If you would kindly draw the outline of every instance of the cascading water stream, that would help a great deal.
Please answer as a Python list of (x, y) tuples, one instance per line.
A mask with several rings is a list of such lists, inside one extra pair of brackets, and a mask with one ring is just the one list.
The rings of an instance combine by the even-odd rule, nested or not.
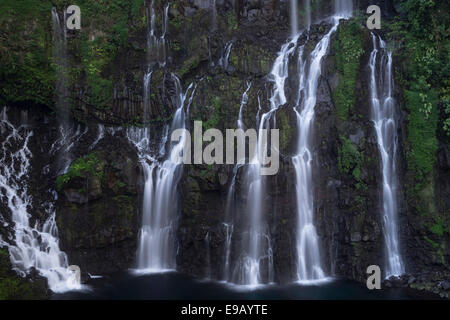
[(298, 0), (290, 0), (290, 12), (291, 32), (291, 36), (294, 37), (298, 34)]
[[(175, 230), (178, 210), (177, 203), (178, 199), (176, 188), (182, 174), (183, 167), (177, 160), (184, 147), (187, 137), (181, 136), (179, 142), (170, 144), (166, 160), (161, 163), (151, 154), (150, 143), (150, 133), (148, 128), (134, 129), (129, 130), (127, 134), (130, 141), (137, 147), (145, 177), (142, 208), (143, 212), (142, 225), (138, 241), (137, 262), (137, 271), (147, 273), (162, 272), (175, 269), (175, 253), (176, 249)], [(186, 117), (185, 108), (188, 113), (195, 91), (192, 83), (183, 94), (179, 79), (172, 75), (176, 87), (177, 107), (171, 126), (171, 132), (177, 129), (184, 129), (186, 125)], [(187, 96), (191, 90), (191, 95), (187, 105), (185, 103)], [(161, 141), (164, 145), (168, 136), (164, 136)], [(159, 154), (163, 148), (162, 144), (158, 150)]]
[(319, 239), (314, 224), (314, 200), (312, 174), (313, 157), (312, 144), (312, 134), (317, 96), (318, 81), (321, 74), (321, 63), (328, 50), (331, 35), (336, 31), (339, 24), (339, 18), (345, 17), (351, 13), (351, 1), (336, 1), (336, 15), (332, 17), (333, 25), (326, 35), (318, 43), (307, 59), (303, 57), (305, 48), (300, 46), (298, 63), (299, 77), (299, 88), (297, 100), (297, 104), (294, 108), (297, 117), (298, 137), (297, 154), (292, 158), (296, 179), (297, 221), (297, 281), (304, 282), (322, 280), (326, 277), (321, 263)]
[(305, 26), (307, 30), (309, 30), (311, 25), (311, 0), (303, 0), (304, 2), (304, 8), (306, 17), (305, 18)]
[(60, 146), (58, 150), (57, 169), (59, 173), (64, 173), (68, 168), (72, 160), (72, 156), (71, 152), (75, 139), (70, 139), (79, 134), (79, 126), (77, 132), (73, 133), (74, 127), (70, 121), (70, 103), (68, 100), (70, 96), (69, 89), (69, 61), (67, 53), (67, 30), (65, 25), (66, 19), (66, 11), (63, 9), (63, 21), (61, 21), (57, 10), (54, 6), (51, 11), (53, 34), (53, 57), (55, 64), (55, 72), (56, 76), (55, 87), (55, 106), (60, 125), (59, 132), (60, 136), (57, 141)]
[(164, 9), (163, 28), (160, 38), (156, 36), (156, 16), (154, 6), (154, 0), (152, 0), (150, 6), (146, 9), (147, 29), (147, 69), (144, 74), (143, 79), (143, 117), (145, 122), (149, 120), (149, 116), (148, 111), (150, 107), (150, 85), (155, 63), (157, 63), (160, 67), (164, 67), (166, 63), (166, 35), (168, 28), (168, 14), (170, 3), (168, 3)]
[(398, 236), (398, 179), (396, 163), (397, 159), (397, 145), (398, 141), (397, 130), (397, 115), (395, 101), (392, 96), (393, 90), (392, 61), (392, 53), (386, 49), (385, 42), (380, 38), (372, 34), (373, 44), (373, 50), (370, 57), (370, 84), (372, 115), (372, 119), (377, 136), (377, 141), (381, 156), (382, 180), (382, 220), (386, 251), (387, 259), (386, 278), (393, 276), (398, 276), (404, 274), (405, 270), (400, 251)]
[(345, 18), (350, 18), (353, 14), (353, 1), (351, 0), (336, 0), (334, 1), (335, 15), (336, 17)]
[(58, 12), (54, 6), (51, 11), (53, 32), (53, 57), (55, 62), (56, 74), (55, 90), (56, 102), (55, 107), (65, 123), (67, 119), (67, 111), (66, 109), (68, 105), (66, 100), (69, 96), (67, 66), (68, 68), (67, 49), (67, 35), (65, 25), (65, 10), (64, 13), (64, 21), (61, 23)]
[[(298, 35), (296, 35), (293, 39), (283, 45), (275, 61), (271, 72), (269, 76), (273, 85), (273, 90), (270, 100), (270, 109), (267, 113), (257, 114), (259, 118), (257, 143), (256, 150), (253, 157), (250, 161), (249, 165), (245, 166), (243, 178), (245, 186), (244, 190), (248, 190), (247, 200), (243, 210), (248, 216), (242, 238), (241, 252), (233, 273), (232, 278), (232, 282), (250, 287), (259, 285), (264, 282), (273, 282), (273, 258), (269, 228), (266, 221), (264, 221), (264, 194), (265, 190), (263, 178), (261, 174), (262, 165), (265, 161), (264, 157), (267, 146), (267, 136), (263, 136), (264, 132), (263, 129), (270, 129), (270, 124), (271, 120), (275, 120), (275, 114), (278, 108), (287, 102), (285, 91), (285, 82), (288, 76), (288, 67), (289, 59), (295, 51)], [(266, 274), (262, 274), (262, 265), (264, 262), (267, 266), (267, 270)]]
[[(52, 203), (46, 203), (46, 212), (49, 218), (41, 225), (37, 221), (34, 227), (30, 224), (30, 214), (29, 209), (32, 205), (32, 199), (27, 190), (27, 183), (28, 175), (31, 169), (30, 162), (32, 154), (28, 146), (34, 133), (25, 126), (15, 127), (8, 121), (5, 108), (2, 113), (2, 118), (0, 124), (2, 134), (7, 133), (6, 138), (2, 141), (0, 164), (0, 200), (7, 205), (11, 215), (11, 220), (14, 224), (13, 229), (12, 242), (8, 243), (0, 239), (0, 246), (8, 246), (12, 265), (17, 272), (24, 276), (34, 267), (41, 275), (47, 278), (50, 289), (55, 292), (61, 292), (82, 288), (75, 274), (68, 270), (68, 260), (66, 254), (59, 249), (58, 231), (55, 220), (55, 211)], [(53, 193), (54, 201), (57, 193)]]
[(148, 24), (147, 39), (147, 57), (148, 63), (152, 63), (157, 62), (162, 67), (164, 67), (166, 63), (166, 36), (168, 29), (168, 15), (170, 3), (168, 3), (164, 8), (164, 12), (161, 35), (158, 37), (156, 34), (156, 16), (154, 6), (154, 0), (152, 0), (150, 6), (146, 12)]
[(223, 70), (227, 71), (229, 63), (229, 58), (233, 44), (233, 42), (231, 41), (226, 44), (224, 53), (220, 59), (219, 62), (219, 67), (220, 65), (223, 69)]
[(143, 83), (143, 91), (144, 117), (144, 121), (148, 121), (149, 119), (149, 115), (148, 111), (150, 107), (150, 86), (152, 74), (153, 71), (149, 68), (149, 70), (144, 74)]
[[(233, 175), (228, 192), (227, 196), (226, 207), (226, 220), (223, 224), (225, 229), (226, 234), (225, 251), (225, 261), (224, 265), (223, 278), (227, 280), (229, 273), (230, 259), (231, 251), (232, 237), (234, 229), (233, 218), (233, 214), (236, 210), (235, 205), (235, 184), (238, 171), (242, 164), (239, 164), (239, 159), (237, 159), (237, 163), (233, 170)], [(237, 122), (237, 128), (244, 130), (243, 113), (243, 108), (247, 105), (248, 101), (248, 93), (251, 88), (251, 82), (247, 82), (247, 87), (242, 96), (239, 111)]]

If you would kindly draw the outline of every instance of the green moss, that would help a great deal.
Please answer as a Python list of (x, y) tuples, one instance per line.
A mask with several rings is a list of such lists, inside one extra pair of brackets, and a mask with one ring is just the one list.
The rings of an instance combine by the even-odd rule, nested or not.
[(424, 238), (426, 242), (428, 242), (434, 249), (438, 249), (439, 248), (439, 244), (425, 236)]
[[(57, 67), (53, 60), (52, 22), (50, 13), (53, 6), (57, 7), (59, 11), (73, 3), (68, 0), (41, 1), (29, 0), (5, 0), (0, 2), (0, 28), (4, 33), (0, 40), (0, 104), (29, 102), (54, 107), (55, 76)], [(69, 66), (61, 74), (68, 74), (69, 84), (69, 92), (73, 91), (73, 86), (86, 87), (87, 103), (100, 108), (108, 108), (112, 105), (113, 87), (113, 81), (110, 68), (119, 51), (128, 47), (129, 35), (146, 26), (139, 17), (144, 17), (143, 11), (144, 0), (118, 0), (104, 1), (80, 0), (75, 3), (81, 8), (81, 29), (70, 36), (67, 41)], [(78, 102), (68, 100), (73, 97), (68, 97), (67, 105), (74, 107)]]
[(360, 64), (360, 60), (364, 53), (363, 42), (363, 34), (361, 26), (357, 24), (354, 20), (351, 20), (347, 23), (343, 23), (338, 27), (336, 40), (334, 45), (335, 47), (337, 68), (339, 75), (339, 84), (333, 94), (334, 103), (336, 104), (338, 118), (344, 121), (347, 119), (355, 103), (355, 86)]
[(39, 286), (39, 284), (31, 282), (15, 274), (15, 272), (11, 270), (11, 265), (8, 251), (4, 249), (0, 249), (0, 300), (8, 300), (21, 299), (25, 300), (36, 299), (43, 299), (47, 298), (47, 294), (44, 288)]
[(187, 74), (192, 70), (193, 70), (198, 67), (198, 66), (200, 62), (200, 58), (197, 56), (193, 56), (188, 59), (186, 59), (183, 63), (183, 65), (179, 71), (177, 71), (178, 76), (181, 77), (185, 76)]
[(236, 17), (233, 11), (228, 11), (226, 15), (226, 21), (229, 32), (230, 31), (236, 30), (238, 27), (238, 22)]
[(96, 175), (101, 182), (104, 174), (103, 171), (105, 164), (98, 159), (96, 153), (92, 153), (87, 156), (83, 158), (79, 158), (74, 161), (69, 168), (68, 172), (58, 177), (56, 183), (58, 192), (65, 186), (71, 179), (82, 177), (86, 177), (89, 175)]
[(0, 36), (0, 104), (31, 102), (41, 104), (51, 105), (53, 98), (54, 71), (50, 60), (51, 48), (50, 42), (51, 34), (51, 22), (50, 17), (51, 3), (47, 1), (21, 0), (5, 0), (0, 2), (0, 28), (2, 32)]
[(342, 136), (340, 136), (342, 144), (338, 151), (338, 168), (341, 173), (352, 174), (356, 180), (360, 180), (361, 176), (361, 166), (363, 157), (357, 149), (351, 142), (350, 140)]
[(221, 122), (222, 116), (221, 111), (222, 113), (222, 101), (220, 96), (213, 96), (211, 100), (212, 100), (212, 105), (207, 107), (209, 109), (208, 112), (208, 117), (206, 121), (203, 121), (203, 128), (205, 131), (211, 128), (218, 128)]
[(134, 203), (133, 199), (129, 196), (125, 195), (120, 195), (113, 198), (112, 199), (113, 202), (117, 205), (118, 209), (118, 213), (122, 216), (123, 216), (128, 220), (129, 220), (133, 217), (134, 213)]
[(285, 151), (292, 139), (294, 134), (293, 130), (294, 130), (291, 126), (289, 122), (288, 114), (286, 112), (282, 112), (277, 114), (277, 120), (279, 128), (281, 128), (279, 132), (280, 136), (279, 137), (280, 150)]
[[(436, 152), (438, 147), (438, 143), (436, 135), (438, 115), (437, 114), (437, 108), (432, 108), (428, 117), (424, 116), (422, 110), (422, 102), (418, 92), (407, 90), (405, 90), (406, 104), (409, 113), (408, 122), (408, 139), (409, 149), (407, 153), (408, 169), (414, 171), (416, 175), (416, 182), (420, 183), (424, 182), (426, 177), (433, 169), (436, 159)], [(437, 96), (436, 94), (432, 89), (428, 95), (432, 104), (436, 104)]]
[(430, 227), (430, 231), (439, 236), (443, 236), (444, 232), (444, 225), (443, 227), (442, 222), (438, 223), (437, 223)]
[[(398, 44), (396, 52), (397, 58), (403, 63), (398, 83), (402, 84), (408, 115), (406, 154), (408, 173), (408, 202), (411, 208), (425, 220), (431, 236), (439, 236), (446, 228), (442, 228), (439, 217), (444, 218), (445, 214), (440, 213), (437, 207), (435, 189), (436, 164), (439, 132), (445, 133), (449, 113), (447, 113), (450, 63), (448, 58), (450, 49), (446, 24), (448, 13), (448, 4), (444, 1), (402, 0), (397, 8), (402, 19), (398, 19), (389, 25), (391, 30), (390, 37)], [(446, 224), (445, 218), (442, 223)]]
[(431, 225), (429, 229), (432, 233), (440, 237), (443, 237), (445, 232), (446, 233), (450, 234), (450, 229), (448, 225), (448, 223), (446, 223), (446, 219), (448, 219), (445, 215), (435, 215), (434, 218), (434, 224)]
[(355, 192), (351, 202), (352, 212), (359, 212), (363, 214), (366, 207), (368, 185), (362, 178), (362, 170), (366, 158), (363, 152), (358, 151), (357, 147), (348, 139), (341, 135), (340, 137), (341, 145), (338, 150), (338, 169), (340, 173), (351, 176), (354, 181), (353, 187)]

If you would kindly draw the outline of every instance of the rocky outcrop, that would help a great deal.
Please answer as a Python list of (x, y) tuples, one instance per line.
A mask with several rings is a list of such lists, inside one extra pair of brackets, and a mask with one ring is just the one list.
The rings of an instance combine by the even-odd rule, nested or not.
[(12, 265), (11, 265), (8, 251), (4, 249), (0, 249), (0, 300), (37, 300), (48, 299), (50, 295), (50, 292), (48, 288), (46, 279), (42, 277), (33, 269), (27, 276), (28, 277), (23, 278), (16, 274), (12, 269)]
[(136, 151), (131, 147), (126, 138), (118, 133), (113, 137), (109, 136), (104, 137), (90, 154), (74, 161), (66, 174), (58, 177), (57, 186), (60, 195), (57, 204), (57, 221), (61, 243), (61, 248), (68, 253), (71, 263), (80, 266), (84, 272), (94, 274), (103, 274), (126, 269), (134, 265), (137, 239), (140, 222), (140, 198), (138, 194), (138, 181), (139, 167)]

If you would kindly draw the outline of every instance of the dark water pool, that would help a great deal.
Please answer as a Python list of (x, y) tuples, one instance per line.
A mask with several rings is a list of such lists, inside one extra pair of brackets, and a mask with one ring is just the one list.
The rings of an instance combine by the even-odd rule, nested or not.
[(73, 299), (89, 300), (96, 299), (145, 300), (306, 300), (354, 300), (376, 300), (380, 299), (399, 300), (422, 299), (436, 299), (436, 296), (423, 295), (416, 291), (405, 289), (393, 289), (369, 290), (362, 284), (345, 280), (333, 279), (327, 282), (313, 285), (290, 284), (285, 286), (271, 285), (251, 289), (235, 287), (228, 284), (208, 281), (200, 281), (178, 273), (172, 273), (141, 275), (134, 275), (130, 273), (115, 275), (111, 277), (99, 279), (91, 279), (88, 290), (55, 294), (51, 297), (56, 300)]

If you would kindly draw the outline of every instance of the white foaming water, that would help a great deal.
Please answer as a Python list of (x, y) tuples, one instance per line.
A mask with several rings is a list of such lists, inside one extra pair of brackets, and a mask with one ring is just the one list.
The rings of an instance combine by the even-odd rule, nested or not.
[(238, 117), (237, 124), (237, 128), (240, 129), (244, 129), (243, 114), (243, 110), (246, 105), (247, 105), (248, 101), (248, 93), (251, 88), (251, 82), (247, 82), (247, 88), (243, 94), (241, 100)]
[(219, 61), (219, 65), (226, 71), (228, 68), (229, 62), (229, 58), (233, 44), (233, 42), (231, 41), (226, 44), (224, 53), (220, 59)]
[(24, 277), (33, 266), (41, 275), (47, 278), (49, 287), (53, 292), (62, 292), (82, 288), (74, 273), (68, 270), (68, 262), (66, 254), (59, 249), (58, 231), (55, 220), (55, 211), (52, 203), (47, 203), (46, 212), (49, 217), (41, 227), (37, 221), (35, 226), (31, 226), (29, 209), (32, 205), (32, 198), (28, 193), (26, 181), (30, 170), (30, 161), (32, 154), (27, 145), (34, 133), (23, 126), (16, 128), (7, 120), (5, 107), (0, 125), (2, 133), (9, 133), (2, 143), (0, 163), (0, 200), (6, 204), (10, 211), (12, 221), (14, 225), (11, 243), (1, 241), (0, 245), (8, 247), (13, 268)]
[(73, 125), (71, 126), (64, 122), (59, 126), (59, 138), (51, 145), (50, 149), (50, 153), (59, 155), (58, 156), (57, 166), (58, 176), (67, 172), (73, 159), (72, 158), (72, 151), (77, 141), (78, 141), (88, 132), (88, 128), (86, 127), (82, 131), (80, 125)]
[[(160, 163), (151, 155), (150, 144), (150, 133), (148, 128), (134, 128), (127, 131), (128, 139), (137, 147), (145, 177), (145, 182), (142, 208), (143, 212), (142, 225), (139, 236), (137, 256), (137, 273), (156, 273), (172, 270), (176, 268), (175, 255), (176, 247), (175, 230), (178, 210), (177, 203), (178, 199), (176, 188), (181, 177), (183, 166), (177, 160), (184, 147), (187, 137), (183, 135), (177, 143), (171, 143), (168, 156), (164, 162)], [(172, 75), (176, 86), (176, 93), (178, 97), (178, 106), (171, 125), (171, 132), (177, 129), (184, 129), (186, 124), (185, 107), (188, 111), (196, 90), (192, 83), (183, 94), (179, 79)], [(191, 96), (187, 105), (185, 103), (187, 96), (191, 90)], [(161, 141), (166, 141), (167, 137), (163, 137)]]
[[(223, 278), (224, 280), (228, 279), (229, 275), (230, 263), (231, 248), (233, 232), (234, 231), (234, 227), (232, 223), (223, 223), (223, 225), (225, 229), (226, 238), (225, 249), (225, 261), (224, 265)], [(231, 195), (233, 191), (235, 190), (230, 187), (230, 191), (227, 195)], [(234, 184), (235, 176), (234, 176), (232, 182), (234, 186)], [(227, 206), (227, 212), (228, 210), (229, 206), (228, 208)]]
[(297, 35), (298, 31), (298, 0), (290, 0), (290, 14), (291, 32), (291, 36), (294, 37)]
[(334, 24), (330, 30), (319, 42), (311, 53), (308, 60), (309, 64), (307, 69), (307, 59), (303, 57), (303, 46), (299, 50), (299, 85), (298, 102), (294, 110), (297, 116), (298, 136), (297, 154), (292, 159), (295, 171), (296, 181), (296, 191), (298, 222), (297, 230), (297, 279), (301, 282), (307, 282), (325, 279), (325, 274), (322, 267), (319, 246), (319, 240), (313, 220), (314, 209), (312, 173), (313, 154), (311, 146), (312, 134), (317, 96), (317, 91), (318, 81), (321, 74), (321, 61), (326, 54), (328, 49), (331, 35), (337, 30), (338, 24), (338, 17), (333, 18)]
[(372, 115), (372, 119), (376, 131), (378, 144), (381, 156), (382, 174), (383, 181), (382, 190), (382, 219), (387, 258), (386, 278), (393, 276), (398, 276), (404, 274), (405, 270), (399, 247), (397, 218), (398, 214), (398, 206), (397, 202), (398, 192), (398, 183), (396, 163), (397, 157), (397, 145), (398, 141), (397, 130), (397, 124), (395, 100), (392, 96), (393, 87), (392, 66), (392, 53), (386, 50), (385, 42), (380, 38), (372, 34), (373, 44), (374, 48), (370, 57), (370, 84)]
[[(271, 109), (260, 116), (257, 149), (249, 164), (245, 168), (244, 180), (245, 188), (242, 190), (248, 190), (247, 201), (245, 207), (245, 212), (249, 215), (245, 231), (242, 235), (241, 253), (233, 272), (232, 282), (250, 287), (256, 287), (260, 285), (264, 282), (273, 282), (273, 255), (269, 229), (267, 223), (263, 218), (264, 206), (263, 196), (265, 191), (263, 177), (261, 173), (262, 166), (265, 161), (260, 157), (265, 155), (267, 146), (263, 137), (264, 131), (261, 129), (270, 129), (270, 120), (275, 118), (275, 112), (279, 107), (287, 102), (285, 91), (285, 82), (288, 76), (288, 67), (289, 59), (295, 51), (298, 35), (296, 35), (292, 40), (283, 45), (274, 63), (272, 70), (270, 74), (270, 78), (273, 83), (273, 89), (270, 101)], [(262, 262), (267, 264), (267, 273), (262, 275), (261, 271)]]
[(100, 141), (104, 138), (105, 134), (105, 128), (103, 124), (98, 124), (98, 130), (97, 137), (94, 142), (93, 142), (89, 148), (89, 150), (93, 150)]
[(149, 119), (149, 113), (148, 111), (150, 107), (150, 84), (153, 70), (151, 70), (144, 74), (143, 83), (143, 101), (144, 117), (144, 121), (148, 121)]

